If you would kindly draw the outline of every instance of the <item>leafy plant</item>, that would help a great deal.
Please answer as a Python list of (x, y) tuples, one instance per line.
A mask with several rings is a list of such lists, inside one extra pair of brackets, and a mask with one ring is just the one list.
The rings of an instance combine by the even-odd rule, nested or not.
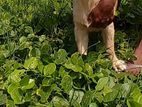
[[(26, 107), (117, 107), (122, 107), (126, 106), (131, 107), (140, 107), (142, 94), (141, 93), (142, 85), (141, 74), (137, 77), (123, 72), (117, 73), (112, 69), (111, 62), (107, 57), (104, 46), (102, 49), (102, 44), (96, 44), (96, 48), (97, 52), (90, 51), (87, 56), (81, 56), (78, 52), (74, 52), (76, 48), (72, 44), (74, 43), (73, 34), (73, 27), (71, 15), (71, 1), (67, 0), (30, 0), (26, 1), (22, 0), (1, 0), (0, 3), (0, 71), (0, 106), (15, 107), (23, 106)], [(119, 57), (126, 60), (133, 59), (132, 49), (129, 45), (134, 45), (134, 43), (128, 41), (128, 32), (120, 31), (120, 30), (116, 32), (116, 41), (117, 53)]]
[(123, 17), (120, 18), (123, 18), (124, 16), (125, 20), (127, 21), (134, 24), (142, 24), (141, 18), (142, 16), (142, 2), (139, 0), (122, 0), (121, 2), (121, 6), (122, 6), (120, 10), (120, 11), (123, 16)]

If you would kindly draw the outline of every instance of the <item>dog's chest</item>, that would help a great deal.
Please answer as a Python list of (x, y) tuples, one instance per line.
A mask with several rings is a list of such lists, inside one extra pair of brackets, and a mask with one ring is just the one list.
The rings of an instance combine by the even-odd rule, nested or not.
[(104, 28), (112, 22), (114, 18), (114, 9), (116, 1), (117, 0), (100, 0), (100, 1), (96, 7), (92, 9), (90, 13), (89, 14), (87, 19), (90, 24), (89, 28), (90, 27), (97, 28)]

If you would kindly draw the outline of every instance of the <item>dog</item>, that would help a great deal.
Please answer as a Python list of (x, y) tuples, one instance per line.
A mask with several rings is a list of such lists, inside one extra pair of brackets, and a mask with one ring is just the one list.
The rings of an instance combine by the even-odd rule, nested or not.
[(73, 16), (74, 28), (75, 38), (77, 45), (78, 50), (80, 54), (85, 55), (87, 55), (88, 43), (89, 40), (88, 35), (89, 32), (96, 31), (96, 32), (101, 31), (105, 45), (107, 49), (107, 53), (109, 54), (109, 57), (112, 62), (112, 64), (113, 68), (117, 71), (122, 71), (126, 69), (126, 65), (124, 61), (118, 59), (115, 53), (114, 46), (114, 39), (115, 31), (114, 24), (113, 19), (114, 21), (114, 15), (117, 8), (118, 2), (118, 0), (73, 0)]

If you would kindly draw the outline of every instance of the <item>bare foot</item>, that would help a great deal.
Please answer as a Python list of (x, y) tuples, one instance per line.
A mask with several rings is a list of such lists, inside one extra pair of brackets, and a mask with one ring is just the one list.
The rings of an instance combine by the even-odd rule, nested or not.
[(132, 74), (138, 76), (136, 75), (140, 75), (139, 74), (142, 69), (142, 65), (140, 65), (132, 63), (128, 63), (127, 66), (126, 71)]
[(135, 51), (135, 55), (137, 59), (134, 61), (128, 63), (127, 66), (127, 71), (135, 75), (138, 75), (142, 69), (142, 38), (141, 40)]

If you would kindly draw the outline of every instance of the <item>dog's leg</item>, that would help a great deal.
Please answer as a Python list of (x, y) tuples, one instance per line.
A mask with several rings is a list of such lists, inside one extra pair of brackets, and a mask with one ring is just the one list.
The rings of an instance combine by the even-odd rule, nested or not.
[(115, 32), (114, 27), (114, 23), (112, 23), (106, 27), (102, 32), (102, 34), (104, 41), (105, 44), (107, 49), (107, 53), (109, 54), (109, 58), (112, 60), (113, 68), (117, 71), (122, 71), (126, 69), (126, 65), (125, 65), (124, 61), (118, 59), (115, 53), (114, 46), (114, 34)]
[(78, 50), (80, 54), (87, 55), (88, 41), (88, 32), (86, 27), (80, 24), (75, 23), (75, 28), (74, 29), (75, 35), (75, 39), (77, 44)]

